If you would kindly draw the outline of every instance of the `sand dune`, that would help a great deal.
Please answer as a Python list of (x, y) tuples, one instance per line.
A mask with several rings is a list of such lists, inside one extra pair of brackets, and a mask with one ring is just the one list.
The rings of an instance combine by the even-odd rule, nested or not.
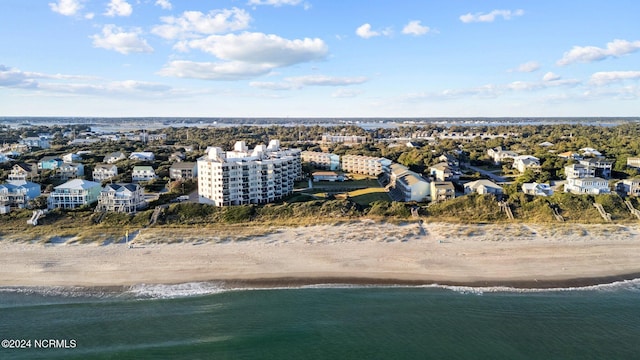
[(346, 224), (272, 229), (264, 235), (239, 237), (205, 230), (200, 231), (171, 229), (146, 229), (136, 236), (133, 249), (121, 243), (97, 244), (78, 244), (69, 239), (60, 239), (52, 244), (0, 241), (0, 286), (125, 286), (143, 283), (174, 283), (217, 280), (255, 285), (306, 284), (330, 282), (377, 283), (504, 285), (527, 287), (541, 287), (591, 284), (616, 279), (637, 277), (640, 272), (640, 228), (635, 225), (539, 225), (517, 224), (466, 225), (437, 223), (396, 225), (365, 220)]

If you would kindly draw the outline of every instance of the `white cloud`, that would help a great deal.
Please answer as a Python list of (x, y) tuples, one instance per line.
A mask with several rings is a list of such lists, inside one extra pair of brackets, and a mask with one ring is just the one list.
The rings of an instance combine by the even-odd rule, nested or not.
[(204, 39), (191, 40), (187, 44), (188, 48), (197, 49), (213, 55), (222, 60), (237, 61), (255, 64), (263, 64), (272, 68), (292, 65), (298, 63), (323, 59), (328, 54), (328, 48), (322, 39), (314, 38), (309, 38), (290, 40), (272, 34), (254, 33), (245, 32), (240, 34), (212, 35)]
[(521, 72), (528, 73), (533, 72), (538, 70), (541, 66), (538, 62), (534, 61), (530, 61), (519, 65), (516, 69), (510, 69), (509, 72)]
[(608, 72), (597, 72), (591, 75), (590, 79), (590, 83), (596, 85), (607, 85), (611, 83), (620, 82), (627, 80), (636, 80), (640, 79), (640, 71), (610, 71)]
[(497, 17), (501, 17), (507, 20), (511, 19), (513, 17), (520, 16), (524, 15), (524, 10), (520, 9), (514, 11), (508, 10), (494, 10), (489, 13), (476, 13), (474, 14), (468, 13), (459, 17), (460, 20), (465, 23), (480, 22), (493, 22)]
[(338, 89), (338, 90), (332, 93), (330, 97), (337, 98), (350, 98), (355, 97), (363, 93), (363, 91), (362, 90), (350, 89)]
[(133, 10), (131, 5), (125, 0), (110, 0), (110, 2), (107, 6), (107, 10), (103, 15), (111, 17), (119, 16), (126, 17), (131, 15)]
[(252, 78), (269, 73), (273, 67), (263, 64), (254, 64), (236, 61), (228, 62), (198, 62), (177, 60), (171, 62), (157, 73), (162, 76), (185, 78), (190, 78), (206, 80), (239, 80)]
[(421, 22), (417, 20), (412, 20), (414, 21), (410, 21), (407, 25), (405, 25), (402, 31), (403, 34), (407, 34), (417, 36), (423, 35), (428, 33), (431, 29), (427, 26), (425, 26), (421, 25)]
[(248, 5), (269, 5), (277, 7), (284, 5), (294, 5), (294, 6), (299, 4), (303, 1), (299, 0), (249, 0)]
[(561, 77), (559, 75), (555, 74), (552, 72), (547, 72), (543, 77), (543, 81), (548, 82), (553, 81), (560, 80)]
[(372, 30), (371, 26), (369, 23), (365, 23), (356, 29), (356, 34), (361, 37), (366, 39), (383, 35), (385, 36), (389, 36), (393, 33), (392, 32), (391, 28), (387, 28), (379, 31), (376, 31)]
[(631, 41), (616, 39), (608, 43), (606, 48), (601, 48), (593, 46), (575, 46), (569, 51), (564, 53), (563, 57), (557, 61), (557, 65), (563, 66), (578, 62), (588, 63), (590, 62), (602, 60), (609, 57), (620, 57), (640, 50), (640, 41)]
[(78, 13), (83, 7), (81, 0), (58, 0), (58, 3), (48, 3), (51, 10), (62, 15), (68, 16), (72, 16)]
[(129, 32), (124, 31), (123, 29), (112, 24), (104, 26), (101, 34), (92, 35), (93, 42), (93, 46), (97, 48), (103, 48), (109, 50), (113, 50), (123, 54), (136, 53), (148, 53), (153, 52), (153, 48), (144, 39), (140, 38), (141, 30), (136, 28)]
[(93, 13), (88, 13), (84, 15), (84, 18), (88, 20), (90, 20), (94, 18), (95, 16), (95, 14)]
[(284, 90), (299, 89), (308, 86), (345, 86), (361, 84), (369, 80), (365, 77), (337, 77), (321, 75), (309, 75), (305, 76), (293, 77), (285, 78), (283, 82), (254, 82), (250, 83), (250, 86), (266, 89), (275, 90)]
[(231, 9), (213, 10), (207, 14), (197, 11), (186, 11), (179, 17), (170, 16), (160, 18), (164, 24), (152, 27), (152, 33), (166, 39), (178, 39), (195, 37), (202, 34), (208, 35), (246, 29), (251, 21), (251, 17), (245, 10), (236, 8)]
[(169, 0), (157, 0), (155, 3), (156, 6), (160, 6), (162, 9), (166, 10), (170, 10), (172, 9), (172, 5)]

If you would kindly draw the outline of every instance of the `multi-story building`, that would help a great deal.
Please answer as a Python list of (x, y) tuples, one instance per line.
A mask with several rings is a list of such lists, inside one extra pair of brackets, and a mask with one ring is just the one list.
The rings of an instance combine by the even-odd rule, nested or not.
[(61, 166), (64, 162), (61, 158), (54, 156), (48, 156), (41, 158), (37, 165), (38, 169), (41, 170), (54, 170)]
[(118, 169), (116, 165), (112, 164), (99, 164), (95, 166), (95, 167), (92, 173), (92, 177), (94, 181), (104, 181), (116, 177), (118, 174)]
[(30, 200), (32, 200), (41, 195), (41, 186), (38, 184), (21, 180), (11, 180), (4, 184), (0, 184), (0, 205), (21, 208), (25, 208)]
[(19, 180), (25, 181), (29, 180), (37, 176), (36, 166), (34, 165), (23, 163), (18, 163), (13, 165), (8, 177), (8, 180), (13, 181), (21, 181)]
[(518, 154), (512, 151), (509, 151), (505, 150), (501, 147), (495, 147), (497, 148), (492, 148), (487, 150), (487, 154), (492, 158), (495, 164), (499, 164), (505, 160), (508, 159), (512, 159), (518, 156)]
[(317, 152), (315, 151), (301, 151), (301, 157), (302, 161), (309, 164), (318, 169), (323, 169), (332, 171), (339, 170), (340, 166), (340, 156), (332, 153)]
[(616, 185), (616, 190), (628, 196), (640, 196), (640, 178), (633, 178), (631, 179), (626, 179), (619, 181)]
[(437, 181), (442, 181), (440, 182), (449, 181), (454, 179), (454, 173), (453, 171), (447, 162), (441, 162), (430, 167), (430, 175)]
[(446, 181), (431, 181), (431, 202), (437, 202), (446, 201), (455, 198), (455, 188), (452, 182)]
[(342, 143), (346, 145), (358, 144), (367, 142), (367, 136), (349, 135), (338, 135), (324, 134), (322, 137), (322, 143)]
[(147, 207), (147, 202), (145, 201), (143, 188), (137, 184), (108, 184), (100, 193), (98, 199), (98, 204), (96, 207), (96, 211), (102, 211), (128, 213), (134, 213)]
[(134, 166), (132, 172), (132, 182), (147, 181), (149, 181), (156, 178), (157, 177), (155, 171), (152, 166)]
[(118, 151), (107, 155), (104, 157), (103, 162), (108, 164), (112, 164), (118, 162), (118, 161), (127, 159), (127, 156), (122, 152)]
[(551, 196), (554, 192), (550, 185), (548, 184), (534, 182), (532, 183), (523, 183), (521, 187), (522, 191), (527, 195), (542, 196)]
[(341, 161), (341, 165), (342, 171), (346, 172), (362, 174), (373, 176), (377, 176), (385, 172), (389, 172), (389, 167), (393, 164), (391, 160), (384, 158), (356, 155), (343, 155)]
[(400, 164), (393, 164), (389, 166), (389, 177), (390, 181), (388, 186), (392, 198), (397, 201), (417, 201), (421, 202), (430, 199), (431, 193), (431, 186), (428, 180), (425, 179), (420, 175), (410, 170), (406, 167)]
[(579, 164), (566, 165), (564, 169), (565, 175), (567, 179), (571, 179), (591, 177), (595, 177), (595, 168), (587, 165)]
[(198, 171), (197, 163), (193, 162), (180, 162), (172, 164), (169, 170), (170, 179), (175, 180), (181, 180), (192, 179), (197, 178), (197, 169)]
[(467, 194), (473, 193), (484, 194), (491, 194), (498, 195), (503, 194), (503, 188), (489, 180), (483, 179), (478, 180), (474, 181), (464, 184), (464, 193)]
[(27, 137), (20, 140), (20, 143), (29, 147), (38, 147), (44, 149), (50, 148), (51, 146), (47, 137), (43, 136), (39, 136), (37, 137)]
[(528, 169), (536, 170), (540, 170), (540, 162), (538, 158), (530, 155), (521, 155), (514, 158), (513, 168), (517, 169), (520, 173), (524, 173)]
[(271, 140), (268, 146), (258, 144), (253, 151), (249, 151), (244, 141), (237, 141), (232, 151), (224, 151), (218, 147), (209, 148), (206, 155), (198, 159), (198, 188), (200, 202), (213, 204), (217, 206), (269, 203), (293, 193), (294, 181), (301, 178), (301, 161), (299, 149), (280, 149), (279, 140)]
[(610, 193), (609, 185), (608, 180), (597, 177), (585, 177), (583, 178), (569, 178), (564, 186), (564, 192), (570, 192), (576, 194), (605, 194)]
[(629, 167), (640, 169), (640, 157), (630, 157), (626, 159), (628, 160), (627, 161), (626, 165)]
[(48, 198), (48, 208), (51, 209), (57, 208), (68, 209), (73, 209), (84, 205), (88, 205), (97, 202), (100, 193), (102, 188), (100, 183), (78, 179), (74, 179), (55, 187), (53, 192), (51, 192)]
[(55, 176), (59, 179), (64, 180), (75, 178), (84, 177), (84, 165), (80, 163), (63, 163), (55, 170), (56, 172)]
[(611, 177), (613, 161), (612, 160), (608, 160), (602, 157), (583, 159), (579, 161), (580, 164), (594, 169), (595, 177), (600, 177), (606, 179), (612, 178)]

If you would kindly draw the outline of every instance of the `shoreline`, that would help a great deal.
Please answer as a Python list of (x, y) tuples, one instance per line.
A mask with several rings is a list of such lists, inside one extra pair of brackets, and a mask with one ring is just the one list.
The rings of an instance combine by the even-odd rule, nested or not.
[(221, 282), (225, 288), (267, 288), (324, 285), (422, 286), (429, 285), (477, 287), (505, 287), (519, 289), (545, 289), (586, 287), (640, 278), (640, 225), (581, 225), (553, 226), (518, 224), (465, 225), (442, 223), (411, 223), (399, 225), (361, 221), (347, 224), (271, 229), (264, 234), (234, 238), (224, 234), (194, 230), (191, 234), (183, 229), (148, 229), (137, 235), (132, 249), (123, 244), (78, 244), (69, 239), (64, 242), (46, 245), (34, 243), (0, 241), (0, 287), (53, 287), (124, 288), (142, 284), (175, 284)]

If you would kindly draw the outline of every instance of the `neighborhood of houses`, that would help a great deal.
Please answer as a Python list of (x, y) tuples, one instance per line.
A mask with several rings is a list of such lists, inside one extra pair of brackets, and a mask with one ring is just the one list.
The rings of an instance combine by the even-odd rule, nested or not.
[[(387, 191), (391, 201), (440, 202), (470, 193), (502, 195), (504, 185), (490, 176), (471, 181), (462, 177), (463, 171), (458, 152), (443, 153), (424, 173), (414, 172), (408, 167), (385, 158), (360, 155), (338, 155), (333, 153), (281, 147), (280, 142), (274, 139), (267, 144), (261, 144), (250, 150), (244, 141), (237, 141), (232, 150), (225, 150), (220, 147), (209, 147), (196, 162), (184, 162), (184, 154), (174, 153), (170, 158), (169, 179), (174, 180), (193, 180), (198, 182), (198, 202), (222, 206), (271, 203), (293, 194), (297, 182), (303, 181), (308, 176), (309, 184), (347, 182), (353, 174), (365, 175), (376, 180)], [(57, 156), (46, 156), (33, 163), (16, 162), (12, 159), (32, 148), (47, 149), (50, 145), (47, 136), (23, 138), (19, 144), (5, 145), (0, 153), (0, 163), (12, 163), (10, 172), (0, 187), (0, 213), (6, 213), (14, 209), (30, 208), (31, 201), (45, 195), (47, 208), (75, 209), (82, 206), (95, 205), (95, 211), (133, 213), (148, 207), (148, 197), (142, 185), (157, 178), (156, 170), (151, 164), (155, 157), (152, 151), (126, 153), (122, 151), (104, 154), (102, 163), (95, 165), (87, 174), (82, 156), (92, 152), (80, 151)], [(578, 194), (604, 194), (616, 191), (626, 196), (640, 196), (640, 179), (634, 178), (612, 182), (612, 166), (614, 162), (592, 147), (556, 154), (561, 158), (574, 162), (564, 167), (565, 180), (557, 183), (523, 183), (520, 190), (529, 196), (551, 196), (556, 190)], [(509, 162), (517, 172), (539, 171), (541, 166), (539, 159), (532, 155), (522, 154), (496, 147), (487, 149), (486, 154), (497, 165)], [(361, 144), (368, 140), (362, 135), (323, 135), (323, 143)], [(130, 182), (112, 183), (119, 174), (118, 162), (129, 160), (136, 162), (132, 169)], [(38, 181), (44, 173), (61, 183), (44, 194)], [(162, 134), (142, 134), (134, 135), (141, 141), (154, 141), (163, 139)], [(640, 157), (629, 157), (626, 162), (628, 167), (640, 168)], [(303, 163), (313, 170), (307, 174), (303, 173)], [(72, 142), (84, 143), (90, 139), (75, 138)], [(546, 141), (538, 146), (547, 147), (554, 145)], [(441, 137), (463, 135), (443, 133)], [(119, 139), (123, 135), (108, 135)], [(407, 142), (409, 148), (417, 145)]]

